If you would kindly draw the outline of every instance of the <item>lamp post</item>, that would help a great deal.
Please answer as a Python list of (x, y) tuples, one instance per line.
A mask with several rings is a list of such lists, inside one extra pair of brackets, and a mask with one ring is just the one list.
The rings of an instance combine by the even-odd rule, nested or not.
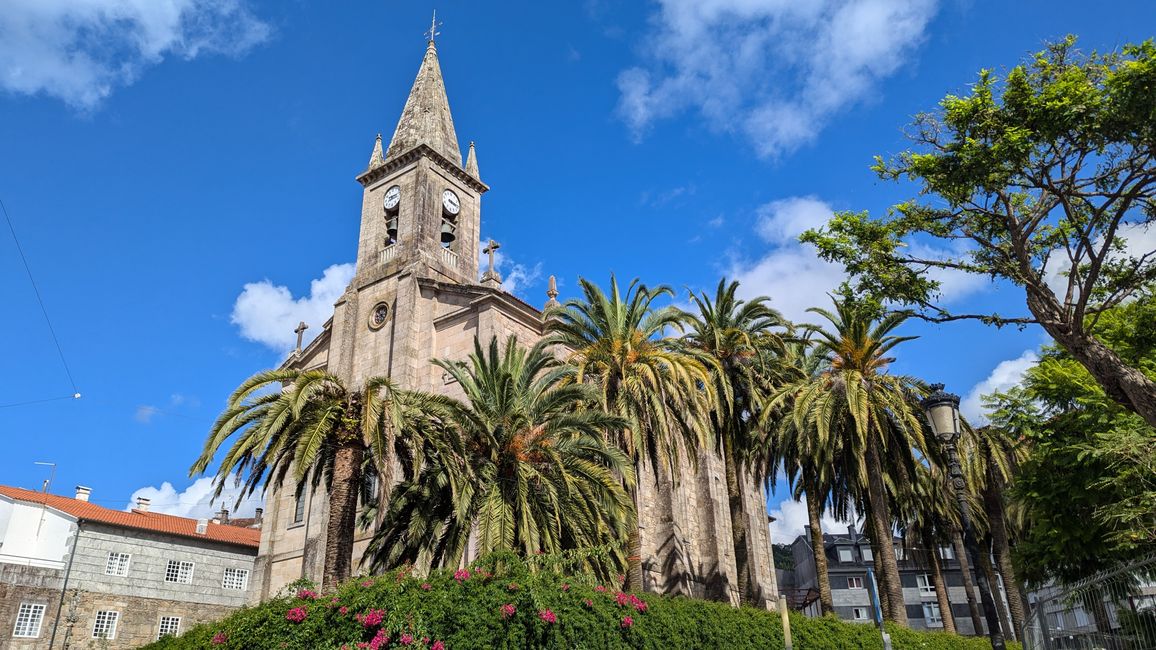
[(963, 476), (956, 445), (960, 435), (959, 396), (945, 392), (943, 384), (932, 384), (931, 394), (921, 402), (933, 433), (943, 446), (947, 457), (950, 480), (959, 506), (964, 542), (971, 560), (971, 566), (974, 570), (993, 650), (1005, 650), (1005, 644), (993, 598), (993, 593), (985, 571), (980, 568), (978, 545), (972, 528), (970, 509), (966, 494), (966, 486)]

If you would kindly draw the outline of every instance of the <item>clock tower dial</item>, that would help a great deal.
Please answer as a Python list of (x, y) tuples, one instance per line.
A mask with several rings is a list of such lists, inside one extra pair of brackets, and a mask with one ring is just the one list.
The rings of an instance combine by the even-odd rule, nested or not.
[(452, 216), (456, 216), (459, 212), (461, 207), (459, 198), (452, 190), (446, 189), (442, 195), (442, 204), (446, 213)]

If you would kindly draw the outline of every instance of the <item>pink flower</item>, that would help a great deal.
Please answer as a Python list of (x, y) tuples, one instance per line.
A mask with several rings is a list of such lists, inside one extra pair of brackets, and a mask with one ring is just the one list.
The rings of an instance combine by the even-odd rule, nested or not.
[(567, 583), (563, 583), (561, 586), (561, 590), (564, 592), (568, 592), (571, 586)]
[(626, 616), (622, 619), (621, 626), (623, 628), (628, 629), (633, 626), (634, 622), (631, 616)]
[(594, 588), (596, 592), (602, 593), (606, 592), (606, 588), (602, 585), (598, 585)]
[(432, 585), (429, 583), (423, 583), (421, 586), (422, 589), (426, 591), (430, 591), (432, 589)]
[(501, 606), (500, 610), (502, 618), (504, 619), (512, 617), (516, 611), (515, 605), (508, 603)]
[(414, 637), (407, 633), (401, 635), (399, 640), (402, 645), (410, 645), (414, 642)]
[(513, 591), (517, 591), (519, 589), (519, 585), (515, 583), (511, 583), (507, 585), (507, 590), (513, 592)]
[(369, 609), (366, 613), (357, 615), (356, 618), (366, 628), (377, 626), (381, 624), (386, 613), (384, 609)]
[(370, 643), (364, 642), (357, 642), (356, 647), (359, 649), (364, 649), (369, 648)]
[(318, 593), (308, 589), (302, 589), (298, 591), (296, 597), (299, 599), (314, 599), (318, 598)]
[(429, 641), (429, 637), (422, 637), (421, 639), (421, 643), (424, 644), (428, 645)]
[(370, 580), (366, 580), (366, 581), (361, 582), (361, 586), (367, 588), (372, 586), (374, 581)]
[(331, 604), (335, 604), (338, 603), (338, 599), (339, 600), (337, 596), (333, 596), (331, 599)]
[(615, 594), (615, 600), (617, 605), (621, 606), (625, 606), (630, 600), (628, 596), (625, 593), (619, 592)]
[(384, 629), (379, 629), (375, 637), (366, 646), (372, 650), (377, 650), (382, 647), (388, 645), (390, 640)]
[(304, 621), (308, 615), (307, 609), (303, 607), (297, 607), (289, 610), (286, 614), (286, 620), (295, 623), (299, 623)]
[(440, 640), (436, 640), (433, 644), (429, 650), (445, 650), (445, 643)]
[(470, 578), (470, 573), (468, 569), (460, 569), (454, 572), (453, 578), (460, 583)]
[(225, 632), (218, 632), (211, 638), (211, 645), (222, 645), (228, 642), (228, 638)]
[(589, 599), (584, 599), (584, 603), (588, 608), (592, 608), (593, 606), (593, 601)]
[(348, 614), (348, 610), (349, 611), (347, 606), (343, 606), (339, 608), (339, 610), (340, 614), (344, 615)]
[(540, 619), (544, 622), (548, 624), (553, 624), (557, 622), (557, 616), (549, 609), (539, 611), (538, 615)]

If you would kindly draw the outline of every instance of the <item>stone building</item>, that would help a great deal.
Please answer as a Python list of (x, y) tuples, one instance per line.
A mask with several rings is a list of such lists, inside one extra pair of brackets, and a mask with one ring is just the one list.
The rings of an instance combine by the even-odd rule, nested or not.
[[(531, 345), (545, 335), (542, 311), (502, 290), (502, 280), (493, 267), (493, 241), (484, 249), (480, 238), (481, 197), (489, 188), (481, 179), (475, 146), (471, 141), (464, 163), (448, 102), (435, 44), (430, 40), (393, 136), (385, 149), (379, 134), (365, 171), (357, 177), (363, 193), (355, 276), (315, 340), (286, 359), (285, 368), (326, 369), (354, 385), (372, 376), (386, 376), (402, 388), (460, 395), (460, 390), (430, 361), (435, 358), (464, 359), (472, 351), (475, 337), (483, 342), (516, 334), (520, 344)], [(723, 465), (717, 456), (700, 452), (697, 475), (688, 465), (681, 468), (679, 483), (645, 470), (641, 472), (639, 514), (648, 589), (738, 600), (735, 563)], [(265, 530), (256, 566), (258, 585), (253, 598), (267, 598), (293, 579), (321, 577), (328, 502), (324, 494), (287, 488), (267, 494)], [(764, 496), (757, 481), (748, 480), (751, 582), (760, 601), (768, 605), (777, 599)], [(355, 568), (373, 531), (364, 529), (356, 538), (354, 563)], [(490, 255), (490, 267), (479, 277), (479, 256)], [(374, 488), (385, 497), (391, 485)], [(551, 284), (550, 301), (557, 295)]]
[[(870, 623), (873, 619), (872, 606), (867, 587), (867, 568), (875, 566), (870, 540), (851, 525), (845, 534), (823, 534), (828, 567), (828, 574), (835, 614), (843, 620)], [(893, 541), (893, 551), (896, 555), (909, 625), (914, 629), (943, 629), (943, 620), (929, 566), (928, 549), (914, 549), (907, 546), (902, 538), (896, 537)], [(970, 613), (960, 564), (951, 545), (944, 545), (936, 549), (945, 582), (957, 633), (975, 636), (976, 632)], [(812, 593), (804, 610), (808, 615), (817, 616), (821, 613), (817, 599), (818, 587), (809, 525), (806, 531), (793, 542), (791, 551), (796, 563), (790, 584), (794, 590)], [(1006, 604), (1006, 598), (1000, 586), (1000, 596)], [(982, 603), (977, 602), (982, 617)], [(971, 579), (975, 585), (974, 569)]]
[(164, 634), (179, 634), (196, 624), (219, 619), (246, 602), (253, 562), (259, 545), (260, 531), (150, 512), (145, 498), (130, 512), (112, 510), (88, 502), (89, 488), (78, 487), (75, 499), (0, 485), (0, 648), (20, 649), (71, 648), (135, 648), (155, 640)]

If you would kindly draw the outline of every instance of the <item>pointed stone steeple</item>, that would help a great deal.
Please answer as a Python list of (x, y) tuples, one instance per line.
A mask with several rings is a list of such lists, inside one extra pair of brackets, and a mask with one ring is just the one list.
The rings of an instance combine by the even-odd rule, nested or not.
[(384, 159), (382, 145), (382, 136), (378, 132), (369, 163), (368, 168), (370, 170), (374, 169), (384, 164), (385, 160)]
[(450, 110), (434, 42), (430, 40), (424, 57), (386, 154), (387, 159), (400, 155), (421, 144), (425, 144), (457, 165), (461, 166), (461, 155)]
[(480, 178), (476, 156), (475, 147), (475, 142), (470, 141), (465, 168), (465, 171), (476, 179), (480, 180)]

